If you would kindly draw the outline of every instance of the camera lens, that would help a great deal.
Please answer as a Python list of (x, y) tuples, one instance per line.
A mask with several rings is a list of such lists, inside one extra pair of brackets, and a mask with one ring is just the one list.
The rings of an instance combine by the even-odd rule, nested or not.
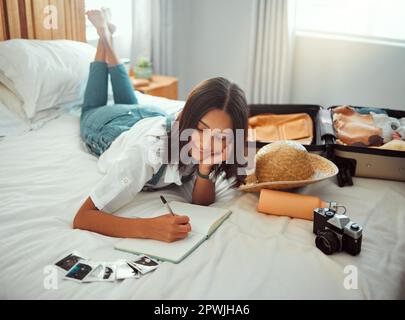
[(318, 248), (324, 253), (328, 255), (330, 255), (338, 251), (340, 247), (340, 243), (339, 239), (336, 234), (331, 231), (323, 231), (325, 232), (320, 232), (317, 236), (315, 241), (317, 248)]

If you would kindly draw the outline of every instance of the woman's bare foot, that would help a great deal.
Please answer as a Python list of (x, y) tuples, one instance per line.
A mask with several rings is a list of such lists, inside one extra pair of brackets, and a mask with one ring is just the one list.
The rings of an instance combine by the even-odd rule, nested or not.
[(98, 10), (90, 10), (86, 12), (89, 20), (97, 30), (97, 32), (100, 37), (101, 38), (105, 37), (109, 38), (111, 35), (107, 24), (102, 11)]
[(112, 14), (110, 9), (105, 7), (102, 7), (101, 10), (104, 16), (104, 18), (107, 24), (107, 26), (111, 34), (112, 37), (114, 33), (115, 33), (117, 29), (116, 25), (112, 23)]

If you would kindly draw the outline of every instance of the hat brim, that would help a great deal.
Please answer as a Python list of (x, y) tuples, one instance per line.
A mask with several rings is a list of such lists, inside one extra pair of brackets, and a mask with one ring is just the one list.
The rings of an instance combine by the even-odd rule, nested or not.
[(315, 183), (331, 178), (337, 175), (339, 171), (336, 165), (332, 162), (316, 154), (309, 153), (310, 160), (312, 165), (315, 172), (313, 176), (310, 179), (297, 181), (281, 181), (261, 182), (263, 183), (256, 182), (248, 183), (241, 185), (238, 189), (239, 191), (248, 192), (259, 192), (263, 189), (281, 190), (298, 188)]

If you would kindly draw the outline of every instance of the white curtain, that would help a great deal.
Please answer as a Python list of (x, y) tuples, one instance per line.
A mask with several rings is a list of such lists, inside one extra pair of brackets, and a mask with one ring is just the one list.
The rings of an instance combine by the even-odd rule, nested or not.
[(154, 22), (152, 28), (152, 61), (154, 65), (154, 71), (159, 74), (164, 75), (173, 75), (173, 67), (172, 63), (173, 59), (172, 37), (173, 33), (173, 17), (171, 0), (153, 0), (154, 5), (152, 9)]
[(133, 23), (132, 42), (132, 47), (131, 62), (133, 66), (141, 58), (145, 58), (151, 61), (153, 65), (154, 73), (164, 75), (171, 74), (172, 68), (171, 62), (172, 43), (171, 39), (172, 31), (172, 14), (170, 0), (132, 0), (132, 19)]
[(294, 45), (295, 0), (255, 0), (253, 15), (254, 24), (252, 30), (248, 81), (249, 85), (247, 94), (250, 103), (288, 103), (290, 99), (292, 62)]
[(131, 61), (132, 67), (138, 62), (140, 58), (145, 58), (149, 60), (151, 59), (151, 55), (152, 31), (152, 1), (148, 0), (132, 0), (132, 38), (131, 57)]

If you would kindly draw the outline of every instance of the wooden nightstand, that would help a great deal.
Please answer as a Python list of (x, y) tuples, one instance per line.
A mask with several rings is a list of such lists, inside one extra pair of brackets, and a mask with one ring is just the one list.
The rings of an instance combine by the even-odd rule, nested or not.
[(139, 79), (135, 79), (134, 76), (131, 76), (132, 81), (135, 89), (145, 94), (154, 96), (163, 97), (174, 100), (178, 100), (178, 79), (173, 77), (154, 75), (151, 80), (151, 81)]

